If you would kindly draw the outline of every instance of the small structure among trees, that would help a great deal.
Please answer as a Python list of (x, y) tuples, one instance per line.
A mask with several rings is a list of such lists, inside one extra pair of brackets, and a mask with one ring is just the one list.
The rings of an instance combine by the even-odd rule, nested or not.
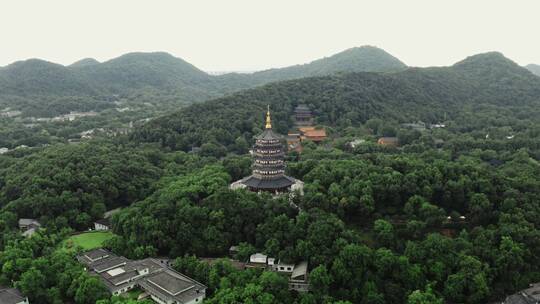
[(41, 225), (36, 219), (22, 218), (18, 221), (19, 228), (22, 233), (23, 236), (28, 237), (32, 236), (41, 226)]

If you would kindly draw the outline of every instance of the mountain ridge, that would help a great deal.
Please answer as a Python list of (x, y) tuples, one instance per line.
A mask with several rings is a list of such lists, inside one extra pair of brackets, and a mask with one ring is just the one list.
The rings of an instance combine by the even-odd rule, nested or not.
[(474, 55), (449, 67), (411, 68), (396, 73), (380, 73), (358, 72), (308, 78), (271, 83), (264, 86), (247, 90), (225, 97), (191, 105), (176, 112), (153, 120), (133, 133), (132, 139), (142, 142), (158, 142), (172, 149), (185, 150), (211, 141), (227, 148), (233, 147), (237, 138), (242, 137), (248, 140), (261, 128), (266, 105), (270, 105), (274, 110), (275, 128), (284, 135), (292, 125), (291, 116), (297, 104), (306, 103), (314, 110), (318, 123), (333, 127), (338, 126), (357, 125), (373, 118), (402, 123), (419, 120), (434, 123), (440, 121), (449, 113), (453, 115), (481, 104), (502, 108), (540, 106), (540, 79), (504, 56), (492, 53)]
[[(36, 76), (40, 77), (39, 73), (49, 74), (43, 67), (44, 60), (34, 59), (16, 62), (0, 69), (0, 92), (15, 95), (30, 95), (35, 93), (57, 95), (70, 95), (82, 88), (82, 94), (95, 94), (98, 90), (104, 94), (125, 92), (131, 90), (151, 87), (159, 89), (170, 89), (179, 90), (184, 89), (198, 91), (209, 91), (207, 98), (237, 90), (252, 87), (273, 81), (277, 81), (335, 72), (359, 70), (367, 70), (388, 71), (394, 69), (402, 69), (407, 67), (397, 59), (384, 51), (373, 47), (360, 47), (347, 50), (322, 59), (315, 60), (307, 64), (258, 72), (248, 75), (228, 74), (216, 76), (210, 75), (184, 60), (165, 52), (131, 52), (103, 62), (90, 58), (82, 59), (68, 66), (48, 62), (51, 69), (51, 73), (64, 74), (65, 76), (56, 75), (53, 79), (63, 78), (69, 75), (71, 80), (61, 87), (57, 87), (54, 83), (47, 84), (27, 74), (27, 79), (23, 78), (24, 73), (15, 71), (24, 65), (23, 72), (28, 73), (35, 64), (37, 71)], [(25, 87), (24, 93), (15, 89), (24, 83)], [(35, 90), (31, 86), (33, 82), (39, 84), (39, 88)], [(347, 60), (356, 63), (349, 68), (346, 64)], [(20, 74), (22, 77), (13, 77), (13, 74)], [(376, 60), (376, 63), (368, 63), (369, 60)], [(304, 70), (311, 67), (312, 71)], [(349, 55), (345, 60), (344, 55)], [(341, 65), (336, 67), (331, 64)], [(3, 89), (9, 86), (9, 90)]]

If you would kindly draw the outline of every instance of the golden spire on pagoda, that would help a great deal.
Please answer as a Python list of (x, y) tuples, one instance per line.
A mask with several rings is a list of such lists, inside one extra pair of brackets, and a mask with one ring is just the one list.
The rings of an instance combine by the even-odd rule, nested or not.
[(268, 108), (266, 116), (266, 129), (271, 129), (272, 127), (271, 122), (270, 109), (268, 104)]

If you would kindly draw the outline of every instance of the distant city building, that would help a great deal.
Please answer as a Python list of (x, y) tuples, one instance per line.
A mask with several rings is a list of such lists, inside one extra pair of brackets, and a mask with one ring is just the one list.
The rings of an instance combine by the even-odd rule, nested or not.
[(18, 289), (13, 288), (9, 288), (1, 287), (0, 285), (0, 304), (29, 304), (29, 302), (28, 298), (23, 295)]
[(269, 110), (268, 109), (265, 129), (262, 134), (258, 135), (253, 150), (253, 155), (254, 161), (252, 167), (252, 175), (235, 182), (230, 185), (232, 190), (246, 188), (251, 191), (258, 192), (263, 191), (275, 194), (284, 193), (297, 190), (303, 192), (303, 182), (285, 175), (285, 154), (283, 150), (282, 137), (272, 130), (272, 124)]
[(112, 295), (120, 295), (138, 286), (149, 295), (155, 302), (165, 304), (174, 304), (178, 303), (186, 304), (201, 303), (204, 299), (206, 295), (206, 286), (170, 268), (167, 261), (149, 258), (141, 260), (133, 261), (124, 257), (118, 256), (104, 249), (97, 249), (81, 254), (76, 258), (85, 266), (90, 275), (98, 276)]

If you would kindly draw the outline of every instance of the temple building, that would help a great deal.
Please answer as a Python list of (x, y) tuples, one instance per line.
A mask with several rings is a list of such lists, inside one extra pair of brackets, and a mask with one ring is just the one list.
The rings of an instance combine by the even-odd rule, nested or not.
[(235, 182), (230, 185), (232, 190), (245, 188), (255, 192), (269, 192), (274, 194), (285, 193), (297, 190), (301, 193), (303, 189), (303, 182), (285, 175), (284, 147), (282, 141), (282, 136), (276, 133), (272, 129), (272, 124), (269, 109), (266, 116), (266, 124), (265, 129), (261, 134), (256, 137), (256, 141), (253, 150), (253, 155), (254, 161), (252, 167), (252, 175)]
[(311, 111), (307, 105), (303, 104), (301, 104), (296, 107), (294, 111), (295, 121), (296, 126), (311, 126), (313, 123), (313, 116)]

